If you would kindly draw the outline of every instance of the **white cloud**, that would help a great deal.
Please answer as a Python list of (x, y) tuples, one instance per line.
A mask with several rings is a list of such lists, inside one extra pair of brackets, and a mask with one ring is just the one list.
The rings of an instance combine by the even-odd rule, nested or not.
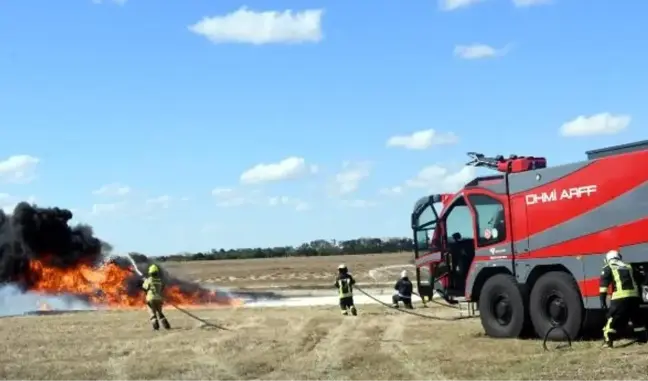
[(310, 204), (300, 199), (286, 196), (279, 197), (268, 197), (268, 204), (271, 206), (276, 206), (283, 205), (290, 206), (294, 207), (296, 211), (306, 211), (311, 209)]
[(28, 155), (13, 155), (2, 161), (0, 161), (0, 179), (13, 183), (22, 183), (22, 184), (30, 182), (36, 178), (36, 168), (40, 161), (39, 158)]
[(188, 27), (191, 32), (205, 37), (215, 44), (230, 43), (245, 43), (258, 45), (263, 44), (320, 42), (323, 38), (322, 25), (323, 9), (313, 9), (295, 12), (291, 10), (279, 11), (257, 11), (249, 10), (246, 6), (226, 15), (210, 17), (205, 17), (200, 21)]
[(0, 208), (7, 214), (11, 214), (14, 210), (16, 205), (20, 202), (24, 201), (30, 204), (35, 203), (36, 199), (34, 196), (31, 196), (26, 199), (13, 196), (6, 193), (0, 193)]
[(470, 166), (466, 166), (456, 172), (452, 172), (447, 168), (437, 165), (432, 165), (422, 169), (414, 178), (406, 181), (406, 186), (416, 188), (423, 188), (432, 193), (447, 193), (456, 192), (468, 182), (475, 178), (475, 168)]
[(303, 176), (309, 173), (318, 173), (318, 167), (313, 165), (309, 166), (306, 165), (305, 159), (298, 157), (292, 156), (275, 163), (260, 163), (242, 173), (240, 177), (240, 182), (247, 184), (251, 184), (282, 180), (293, 179)]
[(343, 163), (343, 168), (335, 177), (335, 186), (334, 193), (341, 195), (351, 193), (357, 190), (361, 181), (365, 179), (370, 175), (371, 163), (367, 162), (349, 162), (347, 161)]
[(114, 213), (120, 210), (124, 203), (120, 202), (115, 202), (117, 203), (97, 203), (92, 205), (92, 208), (91, 213), (94, 215), (103, 215), (107, 214)]
[(212, 190), (212, 195), (216, 200), (216, 205), (220, 207), (233, 207), (251, 204), (256, 204), (260, 202), (259, 194), (258, 190), (241, 192), (231, 188), (224, 188), (220, 187)]
[(234, 189), (230, 188), (214, 188), (211, 192), (212, 195), (217, 197), (226, 196), (233, 193), (234, 191)]
[(372, 201), (360, 199), (356, 199), (354, 200), (343, 200), (342, 203), (343, 206), (353, 208), (365, 208), (372, 207), (376, 206), (376, 203)]
[(439, 6), (442, 10), (447, 11), (451, 11), (462, 8), (466, 8), (473, 5), (485, 0), (439, 0)]
[(463, 59), (472, 60), (479, 59), (492, 58), (506, 55), (510, 51), (511, 47), (510, 45), (505, 46), (504, 48), (498, 49), (486, 44), (475, 43), (468, 45), (456, 45), (453, 52), (455, 56)]
[(92, 192), (94, 195), (107, 196), (124, 196), (130, 193), (132, 189), (128, 186), (117, 183), (112, 183), (104, 185), (98, 189), (97, 189)]
[(626, 129), (631, 122), (631, 117), (628, 115), (616, 115), (609, 113), (600, 113), (588, 117), (583, 115), (563, 124), (560, 128), (560, 135), (567, 137), (574, 137), (598, 135), (611, 135), (616, 134)]
[(165, 209), (169, 208), (172, 198), (168, 195), (163, 195), (161, 196), (147, 199), (146, 202), (147, 205), (151, 205), (159, 207)]
[(458, 138), (453, 132), (444, 133), (440, 133), (432, 129), (413, 132), (411, 135), (398, 135), (390, 137), (386, 142), (387, 147), (400, 147), (412, 150), (423, 150), (435, 145), (444, 145), (458, 143)]
[(391, 196), (393, 196), (402, 194), (403, 190), (402, 186), (392, 186), (394, 187), (380, 189), (380, 191), (379, 192), (384, 195)]
[(113, 3), (119, 5), (123, 5), (128, 1), (126, 0), (110, 0), (106, 1), (102, 0), (92, 0), (93, 3), (99, 5), (105, 3)]
[(517, 7), (528, 7), (532, 6), (549, 4), (553, 2), (553, 0), (512, 0), (512, 3)]

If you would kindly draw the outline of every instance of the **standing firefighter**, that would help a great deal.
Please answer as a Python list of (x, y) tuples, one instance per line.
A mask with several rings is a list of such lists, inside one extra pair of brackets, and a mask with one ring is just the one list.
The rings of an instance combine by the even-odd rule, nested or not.
[[(627, 325), (628, 321), (632, 322), (635, 335), (638, 341), (645, 344), (648, 340), (646, 329), (640, 309), (640, 299), (639, 286), (637, 282), (639, 278), (639, 273), (629, 264), (623, 262), (620, 254), (615, 250), (611, 250), (606, 255), (606, 263), (602, 271), (600, 279), (600, 298), (603, 308), (607, 310), (607, 322), (603, 330), (604, 338), (604, 346), (612, 349), (614, 337), (619, 329)], [(606, 300), (610, 284), (612, 287), (612, 294), (609, 309)]]
[(352, 315), (355, 316), (357, 315), (357, 311), (354, 304), (353, 295), (353, 285), (355, 285), (355, 281), (351, 274), (349, 274), (346, 265), (342, 264), (338, 266), (338, 274), (335, 282), (335, 286), (338, 290), (340, 301), (340, 307), (343, 315), (348, 315), (348, 310), (350, 310)]
[(164, 285), (160, 276), (159, 266), (151, 264), (148, 269), (148, 276), (144, 281), (142, 287), (146, 292), (146, 299), (148, 310), (149, 308), (150, 320), (154, 330), (158, 330), (160, 325), (159, 320), (162, 322), (162, 326), (166, 329), (170, 329), (170, 325), (162, 311), (163, 301), (163, 295)]
[(403, 302), (404, 306), (409, 309), (413, 309), (412, 300), (413, 285), (412, 284), (408, 277), (407, 271), (403, 270), (401, 273), (401, 277), (396, 283), (394, 287), (396, 291), (392, 297), (392, 307), (399, 308), (399, 302)]

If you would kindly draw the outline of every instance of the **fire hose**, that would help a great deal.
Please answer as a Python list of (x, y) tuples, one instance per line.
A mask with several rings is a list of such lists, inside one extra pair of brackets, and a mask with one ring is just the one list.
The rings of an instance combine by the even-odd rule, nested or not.
[[(222, 330), (229, 331), (229, 329), (225, 327), (212, 323), (199, 317), (171, 302), (165, 301), (170, 305), (179, 311), (196, 320), (208, 326)], [(126, 254), (132, 264), (133, 268), (136, 273), (140, 278), (144, 278), (144, 276), (137, 266), (130, 254)]]
[[(419, 313), (405, 309), (400, 309), (382, 301), (375, 297), (356, 285), (354, 288), (366, 296), (387, 308), (395, 310), (415, 316), (428, 319), (440, 321), (454, 321), (475, 318), (475, 316), (460, 316), (449, 318), (438, 317)], [(572, 347), (572, 340), (570, 336), (562, 326), (552, 325), (544, 335), (542, 344), (544, 351), (550, 351), (547, 344), (549, 340), (549, 336), (554, 330), (558, 330), (562, 331), (567, 341), (567, 345), (559, 345), (553, 349), (556, 350)], [(434, 303), (446, 308), (458, 309), (458, 307), (441, 303), (431, 298), (430, 297), (430, 302)], [(444, 275), (434, 280), (435, 282), (444, 277)], [(412, 293), (422, 299), (423, 299), (418, 293)]]
[[(446, 318), (424, 314), (419, 313), (407, 309), (403, 309), (397, 308), (389, 304), (384, 302), (373, 296), (356, 285), (354, 288), (369, 298), (384, 306), (384, 307), (415, 316), (428, 319), (440, 321), (453, 321), (474, 318), (474, 316), (459, 316), (450, 318)], [(432, 299), (430, 301), (443, 307), (457, 309), (457, 307), (452, 306), (443, 304)], [(420, 297), (417, 293), (416, 295)]]

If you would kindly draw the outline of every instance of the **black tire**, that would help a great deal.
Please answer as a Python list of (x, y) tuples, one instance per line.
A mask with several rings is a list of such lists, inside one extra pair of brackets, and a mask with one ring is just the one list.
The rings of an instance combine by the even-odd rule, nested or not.
[[(496, 274), (487, 280), (480, 294), (479, 301), (479, 308), (481, 323), (487, 335), (496, 338), (518, 338), (522, 333), (527, 319), (525, 297), (524, 293), (514, 277), (508, 274)], [(502, 308), (508, 312), (502, 317), (496, 313), (496, 309), (502, 310)], [(508, 308), (503, 307), (497, 308), (498, 304), (500, 306), (508, 305)]]
[[(533, 287), (530, 297), (529, 305), (530, 317), (536, 333), (540, 338), (544, 338), (549, 330), (556, 326), (561, 327), (552, 330), (546, 338), (552, 341), (561, 341), (566, 340), (566, 333), (572, 341), (577, 338), (583, 325), (584, 309), (582, 298), (578, 285), (572, 275), (561, 271), (555, 271), (547, 273), (540, 277)], [(554, 318), (550, 314), (550, 309), (554, 309)]]

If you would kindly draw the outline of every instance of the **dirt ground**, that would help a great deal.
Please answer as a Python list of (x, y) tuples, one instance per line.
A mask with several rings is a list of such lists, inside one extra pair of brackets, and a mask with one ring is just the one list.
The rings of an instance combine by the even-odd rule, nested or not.
[[(173, 330), (154, 332), (149, 328), (146, 311), (127, 311), (87, 312), (64, 315), (1, 318), (0, 325), (0, 379), (334, 379), (598, 379), (642, 379), (648, 374), (648, 346), (633, 345), (611, 350), (599, 349), (599, 342), (578, 342), (570, 349), (544, 352), (538, 340), (497, 340), (484, 337), (478, 319), (449, 322), (425, 319), (374, 306), (360, 306), (359, 317), (342, 317), (335, 307), (199, 310), (194, 311), (197, 315), (225, 325), (232, 331), (220, 331), (205, 327), (175, 310), (168, 311)], [(456, 314), (455, 310), (433, 307), (417, 311), (433, 316)]]
[[(235, 260), (205, 261), (177, 262), (165, 262), (162, 266), (176, 276), (206, 284), (216, 284), (227, 287), (246, 288), (265, 288), (269, 287), (288, 288), (330, 288), (333, 279), (337, 271), (337, 266), (342, 263), (346, 264), (359, 283), (369, 284), (379, 282), (393, 282), (398, 277), (398, 273), (404, 268), (412, 270), (414, 266), (407, 266), (413, 258), (413, 254), (408, 252), (403, 253), (334, 256), (316, 257), (301, 257)], [(387, 270), (369, 273), (374, 269), (388, 266), (393, 266)]]

